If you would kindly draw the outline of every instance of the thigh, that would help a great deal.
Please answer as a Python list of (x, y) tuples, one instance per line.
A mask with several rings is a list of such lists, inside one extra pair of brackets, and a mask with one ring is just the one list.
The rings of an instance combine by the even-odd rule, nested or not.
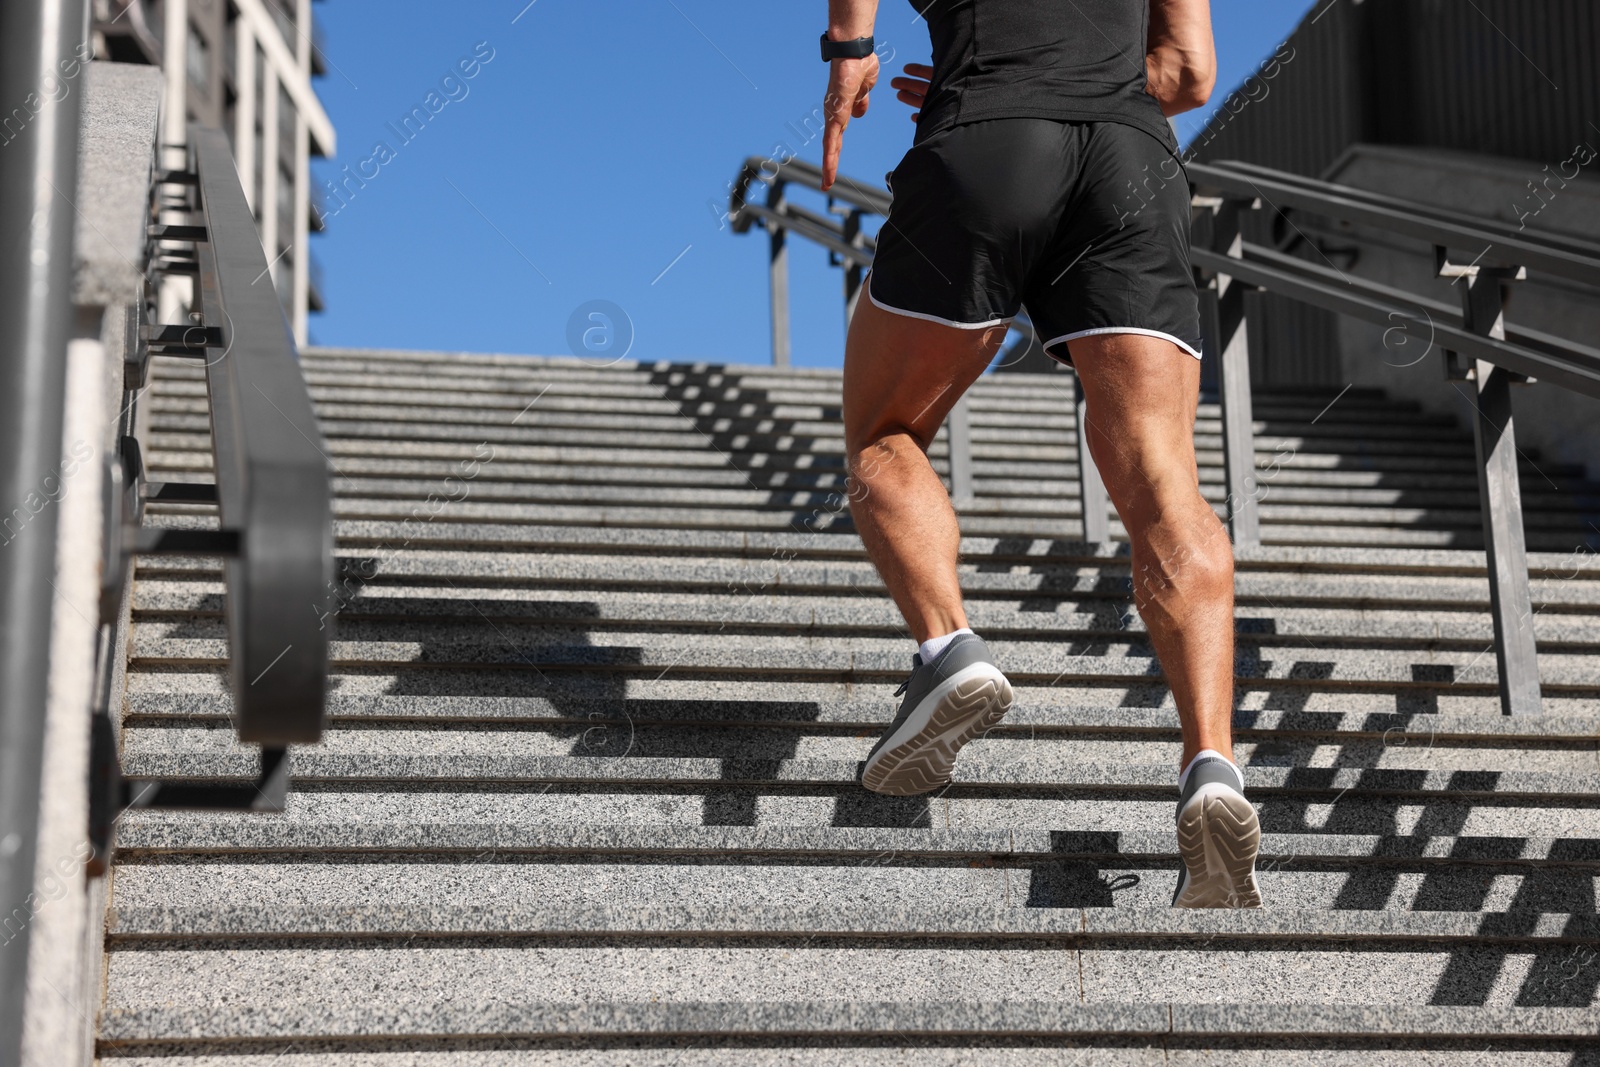
[(846, 345), (843, 390), (843, 415), (847, 450), (853, 452), (891, 434), (908, 433), (925, 451), (956, 401), (984, 371), (1006, 334), (1005, 325), (963, 329), (902, 315), (877, 307), (869, 300), (859, 300), (851, 322)]
[(1178, 494), (1191, 495), (1199, 484), (1193, 437), (1199, 394), (1199, 362), (1170, 341), (1142, 335), (1121, 333), (1081, 337), (1069, 342), (1073, 365), (1086, 403), (1088, 440), (1093, 458), (1119, 511), (1144, 506), (1160, 507)]

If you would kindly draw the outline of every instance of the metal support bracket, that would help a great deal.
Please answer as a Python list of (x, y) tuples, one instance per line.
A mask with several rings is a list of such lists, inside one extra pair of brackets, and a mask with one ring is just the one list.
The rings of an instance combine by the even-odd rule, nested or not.
[[(1201, 327), (1207, 356), (1214, 362), (1222, 421), (1226, 518), (1234, 545), (1260, 544), (1260, 533), (1250, 381), (1249, 346), (1250, 320), (1258, 317), (1258, 291), (1220, 271), (1202, 282), (1200, 293)], [(1241, 257), (1243, 242), (1240, 226), (1242, 211), (1259, 209), (1261, 200), (1223, 197), (1211, 208), (1209, 247), (1214, 251), (1234, 258)]]
[(1109, 514), (1109, 498), (1104, 481), (1090, 451), (1088, 413), (1086, 400), (1080, 379), (1074, 375), (1076, 442), (1076, 455), (1079, 467), (1080, 505), (1084, 541), (1092, 543), (1105, 543), (1111, 541)]
[[(790, 327), (787, 243), (785, 229), (768, 221), (769, 247), (769, 297), (771, 313), (771, 336), (773, 367), (787, 367), (790, 363)], [(774, 180), (769, 187), (766, 207), (781, 214), (785, 205), (784, 184)]]
[[(860, 261), (843, 262), (844, 299), (845, 303), (845, 323), (847, 331), (860, 295), (863, 276), (863, 268)], [(844, 217), (842, 233), (843, 238), (853, 247), (863, 247), (862, 226), (863, 211), (856, 209), (842, 212)]]
[(147, 228), (147, 236), (153, 241), (179, 241), (190, 242), (208, 240), (208, 235), (206, 226), (178, 224), (150, 224)]
[(144, 479), (141, 453), (137, 438), (123, 435), (119, 441), (117, 453), (107, 459), (102, 499), (103, 533), (103, 557), (99, 600), (100, 622), (111, 625), (116, 619), (134, 548), (134, 541), (142, 519), (143, 499), (139, 490)]
[(242, 783), (221, 782), (205, 783), (126, 779), (122, 781), (121, 808), (172, 810), (230, 810), (264, 812), (281, 812), (285, 810), (289, 778), (288, 749), (281, 747), (265, 747), (260, 750), (261, 769), (255, 781)]
[(132, 301), (127, 308), (124, 343), (123, 386), (125, 392), (137, 394), (146, 387), (148, 379), (148, 367), (149, 349), (144, 337), (146, 326), (144, 320), (145, 306), (143, 298)]
[[(1541, 690), (1529, 584), (1510, 386), (1519, 376), (1480, 358), (1473, 361), (1470, 369), (1474, 396), (1472, 421), (1501, 708), (1506, 715), (1530, 715), (1541, 713)], [(1523, 267), (1451, 267), (1442, 249), (1438, 253), (1441, 276), (1455, 277), (1462, 283), (1463, 323), (1467, 331), (1503, 341), (1505, 335), (1506, 283), (1527, 277)]]
[[(1503, 287), (1508, 283), (1526, 280), (1527, 272), (1524, 266), (1483, 265), (1479, 263), (1459, 264), (1451, 262), (1446, 246), (1434, 245), (1437, 277), (1451, 279), (1453, 284), (1466, 283), (1468, 291), (1463, 297), (1465, 315), (1490, 324), (1481, 329), (1464, 320), (1465, 328), (1479, 334), (1504, 339), (1504, 309), (1510, 298)], [(1450, 349), (1441, 349), (1446, 380), (1454, 382), (1476, 381), (1475, 361), (1463, 358), (1460, 353)], [(1471, 294), (1479, 278), (1499, 284), (1484, 287), (1476, 298), (1481, 306), (1468, 309), (1465, 304), (1474, 299)], [(1538, 380), (1532, 376), (1507, 370), (1509, 384), (1532, 384)]]
[(958, 509), (970, 504), (974, 498), (974, 483), (972, 465), (970, 411), (968, 397), (964, 394), (952, 407), (947, 417), (946, 430), (948, 450), (951, 505)]

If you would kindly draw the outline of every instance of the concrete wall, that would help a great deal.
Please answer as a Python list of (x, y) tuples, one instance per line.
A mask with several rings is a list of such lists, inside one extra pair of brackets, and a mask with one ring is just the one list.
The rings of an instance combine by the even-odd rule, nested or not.
[(122, 399), (122, 365), (126, 308), (140, 296), (146, 200), (162, 95), (162, 72), (151, 67), (93, 62), (86, 69), (80, 136), (73, 286), (76, 325), (69, 346), (62, 456), (72, 465), (62, 471), (51, 641), (51, 659), (34, 893), (32, 900), (22, 1062), (29, 1067), (56, 1067), (91, 1063), (100, 992), (99, 974), (105, 889), (101, 880), (87, 878), (90, 725), (96, 697), (96, 664), (119, 631), (99, 625), (99, 597), (103, 538), (102, 487), (106, 462), (113, 451)]
[[(1542, 166), (1442, 150), (1357, 145), (1325, 175), (1329, 180), (1512, 224), (1524, 221), (1528, 232), (1600, 240), (1600, 157), (1563, 183), (1552, 180), (1541, 201), (1528, 188), (1560, 171), (1563, 160), (1551, 160), (1546, 172)], [(1430, 411), (1449, 413), (1467, 428), (1469, 385), (1446, 383), (1441, 352), (1424, 337), (1341, 318), (1338, 325), (1343, 380), (1384, 389), (1392, 395), (1414, 400)], [(1515, 428), (1520, 449), (1560, 462), (1583, 464), (1592, 477), (1600, 477), (1600, 401), (1544, 382), (1513, 389)], [(1506, 321), (1600, 349), (1600, 294), (1593, 289), (1530, 271), (1529, 281), (1514, 283)], [(1336, 258), (1341, 270), (1460, 307), (1460, 289), (1436, 277), (1432, 246), (1369, 229), (1354, 231), (1362, 245), (1358, 259), (1348, 266)], [(1600, 150), (1600, 134), (1588, 141)], [(1328, 244), (1340, 244), (1340, 236), (1330, 235)]]

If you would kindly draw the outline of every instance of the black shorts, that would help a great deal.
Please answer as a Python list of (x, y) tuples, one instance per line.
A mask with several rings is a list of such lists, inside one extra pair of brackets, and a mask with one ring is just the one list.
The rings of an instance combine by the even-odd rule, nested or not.
[(1030, 118), (1005, 118), (971, 122), (940, 131), (913, 146), (889, 176), (894, 204), (879, 233), (867, 292), (873, 303), (885, 310), (965, 329), (1007, 324), (1024, 307), (1049, 355), (1069, 365), (1068, 340), (1102, 333), (1137, 333), (1165, 338), (1199, 359), (1201, 346), (1197, 298), (1189, 262), (1190, 191), (1182, 168), (1166, 147), (1147, 133), (1118, 122), (1082, 123)]

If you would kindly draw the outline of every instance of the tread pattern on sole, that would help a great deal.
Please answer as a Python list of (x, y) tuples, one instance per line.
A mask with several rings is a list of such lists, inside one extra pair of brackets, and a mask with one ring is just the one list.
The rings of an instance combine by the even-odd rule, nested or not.
[(1254, 808), (1243, 795), (1227, 790), (1202, 795), (1180, 814), (1177, 827), (1178, 847), (1188, 873), (1188, 882), (1174, 906), (1198, 908), (1260, 908), (1261, 898), (1253, 870), (1260, 843), (1260, 824)]
[(863, 775), (862, 785), (870, 791), (893, 796), (912, 796), (932, 791), (949, 782), (957, 755), (963, 746), (997, 725), (1012, 706), (1014, 698), (1011, 684), (997, 671), (962, 681), (942, 698), (925, 728), (906, 741), (882, 752)]

